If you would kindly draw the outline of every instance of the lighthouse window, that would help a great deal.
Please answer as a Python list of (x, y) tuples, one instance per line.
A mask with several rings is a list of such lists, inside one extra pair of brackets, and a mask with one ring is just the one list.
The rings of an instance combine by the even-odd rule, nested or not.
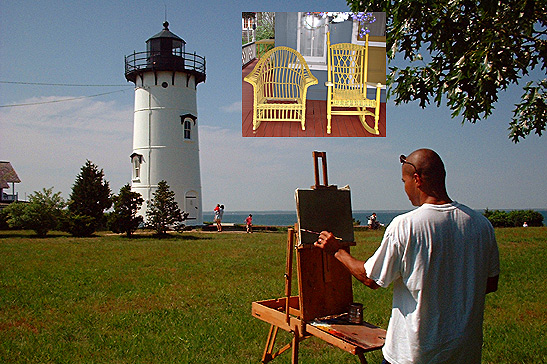
[(185, 119), (184, 122), (184, 139), (191, 139), (191, 120), (187, 119)]
[(134, 163), (134, 175), (135, 179), (139, 179), (140, 177), (140, 163), (137, 158), (136, 160), (135, 158)]
[(142, 155), (136, 154), (136, 153), (131, 156), (132, 160), (133, 168), (133, 180), (139, 180), (140, 178), (140, 166), (142, 162)]

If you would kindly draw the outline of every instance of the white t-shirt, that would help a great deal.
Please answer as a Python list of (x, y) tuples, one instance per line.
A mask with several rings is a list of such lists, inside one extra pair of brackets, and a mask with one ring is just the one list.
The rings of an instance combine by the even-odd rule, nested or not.
[(379, 248), (365, 264), (366, 275), (384, 288), (394, 283), (392, 315), (389, 322), (383, 354), (386, 360), (393, 364), (414, 363), (480, 363), (481, 357), (483, 315), (487, 278), (499, 275), (499, 254), (492, 224), (481, 214), (456, 202), (442, 205), (425, 204), (410, 212), (396, 217), (387, 228)]

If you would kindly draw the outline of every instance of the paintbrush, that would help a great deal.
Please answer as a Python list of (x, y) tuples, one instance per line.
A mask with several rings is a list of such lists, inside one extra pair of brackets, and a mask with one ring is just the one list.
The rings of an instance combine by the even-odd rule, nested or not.
[[(299, 230), (309, 233), (318, 235), (322, 234), (320, 232), (312, 231), (313, 230), (303, 229), (302, 228)], [(342, 241), (342, 239), (338, 237), (336, 237), (334, 236), (335, 239)]]
[[(355, 245), (355, 242), (344, 241), (343, 239), (335, 236), (333, 236), (334, 238), (338, 240), (342, 243), (348, 244), (351, 245)], [(304, 232), (310, 233), (313, 234), (319, 235), (322, 233), (306, 229), (301, 229), (303, 228), (299, 229)]]

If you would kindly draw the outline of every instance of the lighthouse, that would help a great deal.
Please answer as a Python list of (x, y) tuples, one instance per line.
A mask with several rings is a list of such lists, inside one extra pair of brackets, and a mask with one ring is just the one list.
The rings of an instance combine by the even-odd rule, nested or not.
[(185, 51), (186, 42), (169, 30), (169, 24), (166, 20), (163, 25), (163, 30), (146, 41), (147, 47), (145, 52), (134, 53), (125, 57), (125, 76), (127, 81), (135, 84), (133, 151), (130, 157), (132, 168), (132, 190), (141, 194), (144, 202), (138, 214), (145, 217), (148, 204), (152, 199), (160, 181), (165, 180), (175, 194), (175, 198), (181, 210), (188, 213), (186, 225), (198, 225), (203, 224), (199, 150), (197, 104), (196, 99), (197, 85), (205, 80), (205, 58)]

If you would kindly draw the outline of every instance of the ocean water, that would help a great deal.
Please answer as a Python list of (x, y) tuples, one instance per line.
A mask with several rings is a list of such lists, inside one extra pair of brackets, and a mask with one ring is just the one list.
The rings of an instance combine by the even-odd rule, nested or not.
[[(256, 212), (252, 211), (246, 212), (236, 211), (234, 212), (225, 210), (222, 221), (226, 223), (245, 224), (245, 220), (249, 214), (253, 214), (253, 224), (256, 225), (279, 226), (293, 226), (297, 221), (296, 212), (286, 211), (278, 211)], [(377, 215), (377, 221), (387, 226), (392, 221), (394, 217), (403, 213), (410, 211), (410, 210), (383, 210), (365, 211), (361, 210), (357, 211), (353, 211), (353, 217), (357, 220), (359, 220), (361, 225), (367, 225), (368, 217), (375, 211)], [(209, 213), (204, 213), (203, 218), (204, 222), (213, 222), (213, 212)], [(544, 225), (547, 225), (547, 210), (536, 210), (544, 216)], [(476, 210), (482, 213), (485, 210)]]
[[(296, 212), (282, 211), (262, 212), (233, 212), (225, 210), (222, 221), (226, 223), (245, 224), (245, 220), (250, 213), (253, 215), (253, 224), (256, 225), (279, 226), (293, 226), (297, 221)], [(386, 211), (377, 210), (377, 211), (353, 211), (353, 217), (357, 220), (359, 220), (361, 225), (367, 225), (368, 217), (374, 212), (377, 214), (377, 221), (383, 224), (388, 225), (394, 217), (410, 210), (384, 210)], [(203, 220), (207, 222), (213, 222), (213, 213), (203, 213)]]

